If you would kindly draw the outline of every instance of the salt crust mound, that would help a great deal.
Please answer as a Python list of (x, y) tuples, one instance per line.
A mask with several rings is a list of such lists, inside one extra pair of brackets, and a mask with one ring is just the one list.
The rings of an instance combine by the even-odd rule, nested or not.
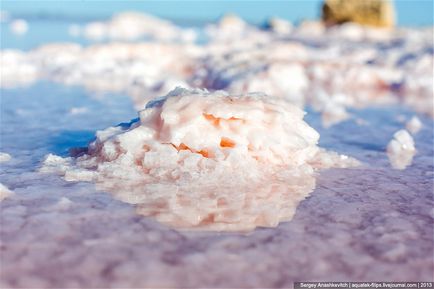
[(263, 94), (230, 95), (221, 91), (212, 93), (199, 89), (189, 90), (177, 88), (164, 97), (149, 102), (146, 108), (139, 112), (139, 118), (128, 123), (97, 132), (96, 140), (90, 144), (85, 154), (76, 158), (62, 158), (51, 155), (47, 156), (41, 171), (60, 171), (68, 181), (93, 181), (102, 189), (110, 191), (120, 200), (137, 205), (137, 210), (140, 214), (153, 216), (161, 222), (177, 227), (186, 228), (199, 227), (212, 230), (249, 230), (259, 226), (276, 226), (280, 221), (291, 219), (299, 202), (315, 188), (314, 169), (324, 167), (344, 167), (356, 165), (356, 161), (347, 157), (325, 152), (316, 145), (320, 135), (303, 120), (304, 112), (281, 98), (273, 98)]
[[(83, 33), (86, 38), (96, 41), (105, 39), (122, 40), (137, 40), (144, 37), (148, 37), (152, 39), (163, 41), (193, 41), (196, 36), (193, 30), (182, 29), (166, 20), (149, 15), (135, 12), (124, 12), (113, 16), (113, 18), (105, 22), (91, 22), (83, 27)], [(79, 26), (75, 32), (81, 33)]]

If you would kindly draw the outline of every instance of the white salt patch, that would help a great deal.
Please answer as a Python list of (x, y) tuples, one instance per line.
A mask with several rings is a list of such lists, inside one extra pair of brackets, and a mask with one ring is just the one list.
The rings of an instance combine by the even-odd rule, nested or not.
[(422, 127), (422, 123), (418, 117), (417, 116), (413, 116), (406, 124), (406, 128), (412, 135), (416, 134), (420, 131)]
[(205, 27), (205, 31), (210, 39), (211, 43), (220, 44), (224, 44), (225, 48), (231, 48), (235, 49), (240, 48), (246, 48), (259, 43), (267, 43), (270, 39), (270, 35), (254, 26), (248, 24), (242, 19), (236, 15), (232, 14), (226, 14), (215, 24), (210, 24)]
[(69, 181), (94, 181), (99, 189), (111, 192), (116, 198), (136, 206), (138, 213), (156, 218), (160, 222), (179, 228), (198, 228), (212, 230), (250, 230), (258, 226), (275, 226), (281, 221), (291, 219), (299, 202), (305, 198), (315, 187), (314, 169), (328, 167), (346, 167), (354, 165), (349, 158), (319, 150), (317, 146), (319, 134), (303, 121), (304, 112), (281, 98), (273, 98), (263, 94), (231, 95), (222, 91), (212, 93), (198, 89), (190, 90), (177, 88), (164, 97), (152, 100), (139, 114), (139, 119), (126, 126), (111, 128), (98, 132), (95, 141), (89, 145), (87, 154), (74, 159), (65, 159), (51, 155), (46, 156), (41, 172), (59, 172)]
[(66, 210), (70, 208), (73, 203), (71, 200), (65, 197), (62, 197), (56, 204), (54, 207), (54, 209), (61, 210)]
[(137, 40), (144, 37), (148, 37), (156, 40), (165, 41), (185, 41), (189, 42), (194, 41), (196, 37), (196, 33), (192, 29), (187, 30), (181, 29), (170, 22), (153, 16), (135, 12), (125, 12), (115, 15), (113, 18), (106, 22), (93, 22), (86, 25), (83, 29), (84, 36), (92, 40), (114, 39), (115, 40)]
[[(175, 44), (177, 45), (146, 42), (134, 44), (120, 43), (114, 43), (83, 47), (76, 44), (64, 43), (44, 45), (28, 53), (15, 50), (6, 50), (0, 51), (0, 67), (2, 71), (2, 76), (0, 84), (3, 87), (15, 87), (33, 82), (37, 80), (45, 79), (70, 85), (80, 85), (93, 92), (100, 93), (115, 92), (127, 94), (131, 96), (137, 109), (142, 109), (145, 103), (154, 95), (164, 95), (173, 88), (175, 83), (181, 84), (188, 87), (187, 81), (195, 64), (193, 60), (203, 52), (193, 45)], [(147, 99), (142, 95), (150, 95)]]
[(65, 173), (69, 167), (70, 162), (70, 158), (64, 158), (52, 154), (48, 154), (43, 162), (43, 164), (40, 169), (40, 172), (49, 173), (47, 172)]
[(387, 147), (387, 153), (391, 164), (393, 168), (397, 169), (402, 170), (411, 164), (416, 151), (413, 138), (406, 130), (402, 129), (395, 133), (393, 139), (389, 143)]
[(13, 158), (7, 153), (0, 152), (0, 163), (5, 162), (7, 162), (11, 160)]
[(74, 107), (72, 108), (71, 108), (69, 112), (71, 115), (75, 115), (87, 113), (88, 112), (88, 108), (86, 107)]
[(84, 27), (84, 36), (92, 40), (101, 40), (108, 36), (106, 35), (108, 34), (106, 25), (102, 22), (91, 22)]
[(1, 201), (10, 196), (13, 194), (14, 194), (14, 192), (10, 190), (4, 185), (0, 183), (0, 201)]
[(183, 42), (189, 43), (193, 43), (197, 38), (198, 37), (198, 33), (196, 30), (189, 28), (191, 29), (184, 29), (181, 34), (180, 36), (180, 40)]
[(273, 17), (268, 21), (268, 25), (270, 30), (281, 35), (290, 34), (288, 33), (292, 32), (293, 27), (292, 24), (288, 21), (284, 19)]
[(25, 84), (31, 83), (37, 79), (38, 75), (38, 67), (33, 63), (29, 61), (26, 53), (21, 51), (13, 50), (4, 50), (0, 52), (0, 62), (1, 76), (0, 87), (12, 87)]
[(77, 169), (77, 170), (72, 169), (66, 171), (64, 176), (66, 181), (89, 181), (89, 182), (95, 179), (96, 175), (96, 173), (91, 171), (86, 171)]
[(18, 35), (22, 35), (27, 33), (28, 29), (28, 22), (22, 19), (15, 19), (17, 20), (13, 20), (9, 25), (10, 30), (15, 34)]
[(209, 26), (207, 32), (211, 35), (217, 36), (215, 34), (219, 33), (218, 37), (221, 39), (225, 39), (226, 37), (230, 37), (230, 31), (232, 31), (233, 35), (238, 35), (242, 33), (247, 27), (248, 26), (246, 22), (244, 20), (237, 16), (233, 14), (225, 14), (219, 21), (216, 26)]

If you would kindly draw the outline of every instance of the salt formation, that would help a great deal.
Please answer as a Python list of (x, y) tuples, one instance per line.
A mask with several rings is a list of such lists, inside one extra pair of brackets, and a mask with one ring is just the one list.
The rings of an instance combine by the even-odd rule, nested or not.
[[(166, 95), (174, 86), (190, 87), (202, 87), (212, 90), (222, 89), (234, 94), (261, 91), (269, 95), (284, 98), (302, 108), (307, 104), (322, 113), (325, 126), (330, 126), (350, 117), (349, 109), (400, 102), (420, 112), (433, 116), (433, 59), (432, 28), (422, 29), (378, 29), (351, 23), (330, 27), (321, 22), (303, 22), (298, 26), (290, 28), (290, 24), (277, 19), (271, 20), (267, 31), (249, 24), (237, 16), (227, 15), (215, 24), (208, 25), (203, 29), (209, 38), (205, 44), (184, 44), (169, 42), (156, 36), (154, 42), (138, 43), (107, 43), (83, 47), (76, 44), (50, 44), (25, 52), (14, 50), (1, 50), (0, 55), (0, 64), (2, 72), (1, 87), (12, 87), (40, 80), (49, 80), (69, 85), (80, 85), (95, 93), (107, 92), (124, 93), (131, 96), (137, 109), (141, 109), (153, 95)], [(152, 20), (143, 15), (126, 13), (116, 16), (110, 21), (97, 24), (90, 30), (101, 30), (104, 37), (131, 37), (140, 33), (148, 33), (152, 35), (181, 35), (180, 28), (156, 18)], [(142, 22), (149, 24), (143, 25), (129, 25)], [(127, 26), (132, 28), (124, 33)]]
[(73, 204), (73, 202), (69, 199), (65, 197), (62, 197), (54, 206), (55, 209), (60, 210), (68, 210)]
[(287, 35), (291, 32), (293, 28), (292, 24), (288, 21), (284, 19), (273, 17), (266, 22), (265, 28), (270, 30), (271, 31), (280, 35)]
[(69, 114), (74, 115), (83, 114), (89, 112), (88, 108), (86, 107), (72, 107), (69, 112)]
[(22, 35), (27, 33), (28, 29), (28, 22), (22, 19), (15, 19), (17, 20), (13, 20), (9, 25), (10, 29), (14, 34), (18, 35)]
[[(114, 39), (115, 40), (136, 40), (147, 37), (153, 39), (163, 41), (185, 41), (190, 42), (195, 40), (196, 36), (194, 31), (179, 28), (167, 20), (160, 19), (153, 16), (135, 12), (124, 12), (114, 16), (110, 21), (104, 22), (92, 22), (86, 25), (83, 29), (84, 36), (92, 40)], [(78, 30), (74, 32), (80, 32)]]
[(7, 153), (0, 152), (0, 163), (5, 162), (6, 162), (10, 161), (12, 157)]
[(406, 124), (406, 128), (412, 135), (416, 134), (420, 131), (422, 127), (422, 123), (418, 117), (417, 116), (413, 116)]
[(407, 166), (411, 165), (414, 156), (416, 152), (414, 141), (410, 134), (406, 130), (402, 129), (395, 133), (392, 140), (389, 143), (387, 147), (387, 153), (391, 164), (393, 168), (401, 170), (405, 169)]
[(177, 88), (166, 96), (149, 102), (146, 108), (139, 112), (139, 118), (127, 123), (98, 132), (95, 141), (90, 144), (85, 154), (76, 158), (63, 158), (52, 155), (47, 156), (41, 172), (59, 171), (70, 181), (94, 181), (101, 189), (110, 191), (120, 200), (136, 205), (140, 214), (152, 216), (161, 222), (175, 227), (188, 228), (198, 227), (213, 230), (249, 230), (259, 226), (276, 226), (281, 220), (291, 220), (298, 203), (312, 191), (315, 185), (313, 174), (315, 168), (354, 165), (343, 157), (320, 151), (317, 145), (319, 134), (303, 121), (303, 111), (280, 98), (274, 98), (261, 94), (231, 95), (221, 91), (212, 93), (205, 90), (189, 90)]
[(28, 60), (28, 56), (24, 52), (12, 50), (5, 50), (0, 53), (0, 67), (2, 74), (0, 81), (0, 86), (3, 88), (14, 87), (28, 84), (32, 83), (38, 79), (38, 67)]
[(187, 79), (195, 64), (194, 60), (203, 54), (196, 46), (185, 44), (141, 43), (137, 44), (115, 43), (96, 45), (85, 47), (70, 43), (47, 44), (27, 53), (14, 50), (5, 50), (0, 53), (0, 67), (2, 71), (1, 87), (12, 87), (32, 83), (38, 80), (45, 79), (69, 85), (80, 85), (95, 93), (114, 92), (126, 93), (132, 97), (139, 110), (149, 100), (142, 95), (166, 95), (176, 85), (189, 86), (184, 79)]
[(205, 31), (211, 43), (221, 47), (221, 49), (236, 49), (250, 47), (253, 45), (260, 43), (266, 43), (271, 40), (271, 36), (258, 28), (249, 24), (239, 17), (233, 14), (226, 14), (216, 24), (210, 24), (205, 27)]

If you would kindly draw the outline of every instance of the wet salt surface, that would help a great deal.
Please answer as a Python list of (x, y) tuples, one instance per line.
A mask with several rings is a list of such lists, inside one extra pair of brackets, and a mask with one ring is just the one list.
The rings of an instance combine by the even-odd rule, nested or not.
[[(355, 169), (321, 171), (316, 180), (316, 189), (299, 205), (291, 222), (283, 222), (277, 228), (257, 229), (249, 234), (176, 231), (147, 218), (137, 215), (133, 206), (117, 201), (109, 194), (96, 191), (93, 184), (64, 182), (60, 176), (40, 174), (36, 172), (44, 155), (51, 153), (66, 156), (69, 148), (86, 145), (93, 137), (95, 131), (135, 117), (133, 106), (129, 97), (114, 95), (98, 98), (89, 95), (81, 89), (49, 83), (39, 83), (26, 88), (1, 90), (1, 151), (11, 155), (11, 160), (1, 163), (0, 182), (15, 193), (0, 203), (1, 209), (1, 287), (268, 287), (291, 287), (294, 280), (366, 281), (433, 280), (433, 262), (433, 121), (419, 114), (423, 127), (414, 138), (417, 151), (412, 164), (403, 171), (391, 169), (385, 148), (395, 132), (403, 128), (414, 112), (400, 106), (381, 107), (352, 111), (352, 118), (327, 129), (322, 128), (320, 114), (309, 111), (305, 120), (321, 133), (320, 146), (353, 156), (365, 164)], [(84, 107), (99, 117), (90, 117), (83, 108), (79, 114), (73, 112)], [(357, 118), (366, 120), (363, 124), (357, 124)]]

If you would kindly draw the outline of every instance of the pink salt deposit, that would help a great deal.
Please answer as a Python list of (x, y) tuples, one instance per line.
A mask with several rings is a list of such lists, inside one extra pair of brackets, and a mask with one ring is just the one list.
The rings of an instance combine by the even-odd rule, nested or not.
[(42, 171), (59, 171), (70, 181), (94, 181), (100, 189), (109, 191), (117, 198), (125, 202), (137, 205), (137, 211), (141, 214), (154, 217), (161, 222), (175, 227), (188, 228), (198, 227), (211, 230), (250, 230), (258, 226), (276, 226), (280, 221), (291, 219), (299, 202), (305, 198), (315, 187), (314, 169), (323, 167), (352, 166), (358, 164), (355, 160), (320, 150), (317, 144), (320, 135), (303, 120), (305, 112), (281, 98), (275, 98), (262, 94), (231, 95), (223, 91), (211, 92), (198, 89), (190, 90), (177, 88), (164, 97), (155, 99), (147, 104), (147, 108), (139, 112), (139, 118), (129, 123), (97, 132), (96, 140), (90, 144), (85, 154), (76, 158), (63, 158), (51, 155), (46, 158)]

